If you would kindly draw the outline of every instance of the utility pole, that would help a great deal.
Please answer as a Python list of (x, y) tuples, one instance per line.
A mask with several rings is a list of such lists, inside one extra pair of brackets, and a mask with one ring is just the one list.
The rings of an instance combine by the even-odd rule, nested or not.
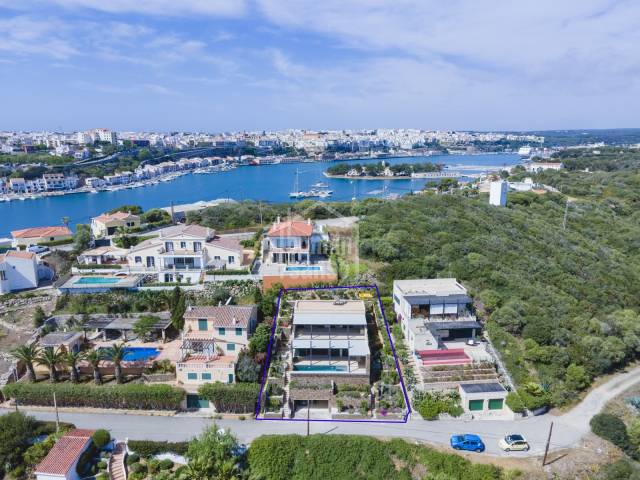
[(569, 203), (569, 199), (567, 198), (564, 215), (563, 222), (563, 230), (566, 230), (566, 226), (568, 213)]
[(311, 435), (310, 434), (310, 401), (312, 400), (307, 400), (307, 436)]
[(59, 415), (56, 398), (56, 394), (54, 391), (53, 396), (54, 405), (56, 416), (56, 433), (59, 433)]
[(550, 424), (548, 436), (545, 448), (545, 451), (542, 463), (543, 468), (546, 464), (546, 463), (548, 452), (550, 446), (550, 442), (553, 428), (553, 422), (550, 423)]

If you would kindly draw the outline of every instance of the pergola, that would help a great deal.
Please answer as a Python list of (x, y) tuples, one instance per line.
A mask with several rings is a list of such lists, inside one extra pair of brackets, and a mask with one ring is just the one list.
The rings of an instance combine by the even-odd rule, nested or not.
[[(141, 315), (140, 316), (122, 317), (101, 316), (92, 318), (83, 324), (82, 328), (86, 339), (86, 332), (89, 330), (96, 330), (102, 333), (103, 338), (106, 342), (107, 331), (116, 331), (120, 333), (125, 341), (127, 340), (127, 332), (132, 332)], [(158, 318), (155, 324), (151, 326), (151, 330), (160, 333), (163, 343), (166, 339), (166, 330), (171, 324), (170, 314), (167, 312), (158, 312), (151, 315)]]

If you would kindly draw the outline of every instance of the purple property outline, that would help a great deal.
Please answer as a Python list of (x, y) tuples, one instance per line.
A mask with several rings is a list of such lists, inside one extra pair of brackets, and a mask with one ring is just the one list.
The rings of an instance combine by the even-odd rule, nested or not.
[[(277, 299), (276, 306), (271, 328), (271, 333), (267, 351), (267, 356), (263, 370), (261, 386), (255, 410), (255, 419), (261, 421), (280, 421), (303, 422), (323, 422), (327, 423), (336, 422), (363, 423), (381, 423), (402, 424), (407, 423), (408, 418), (412, 411), (399, 363), (391, 333), (382, 302), (378, 286), (374, 285), (333, 286), (311, 287), (281, 288)], [(337, 289), (375, 289), (380, 309), (382, 315), (394, 358), (396, 369), (398, 373), (407, 410), (402, 420), (380, 420), (338, 419), (266, 418), (259, 418), (260, 411), (262, 394), (266, 383), (268, 368), (270, 364), (272, 347), (277, 323), (277, 319), (283, 294), (292, 291), (325, 290), (335, 290)]]

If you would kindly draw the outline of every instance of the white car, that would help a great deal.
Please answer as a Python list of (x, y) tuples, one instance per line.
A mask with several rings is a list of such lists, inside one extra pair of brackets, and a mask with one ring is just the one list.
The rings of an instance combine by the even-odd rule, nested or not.
[(528, 451), (530, 448), (529, 444), (523, 436), (518, 434), (511, 434), (513, 435), (508, 435), (499, 441), (499, 445), (502, 450), (506, 452), (515, 451)]

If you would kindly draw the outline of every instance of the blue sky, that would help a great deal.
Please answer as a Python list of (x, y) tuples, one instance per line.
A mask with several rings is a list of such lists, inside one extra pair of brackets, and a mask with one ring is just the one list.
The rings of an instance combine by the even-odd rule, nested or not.
[(640, 85), (640, 1), (575, 0), (522, 2), (490, 0), (390, 0), (0, 0), (0, 129), (69, 130), (105, 127), (121, 130), (154, 130), (225, 131), (297, 128), (322, 129), (361, 128), (398, 128), (502, 130), (639, 127)]

